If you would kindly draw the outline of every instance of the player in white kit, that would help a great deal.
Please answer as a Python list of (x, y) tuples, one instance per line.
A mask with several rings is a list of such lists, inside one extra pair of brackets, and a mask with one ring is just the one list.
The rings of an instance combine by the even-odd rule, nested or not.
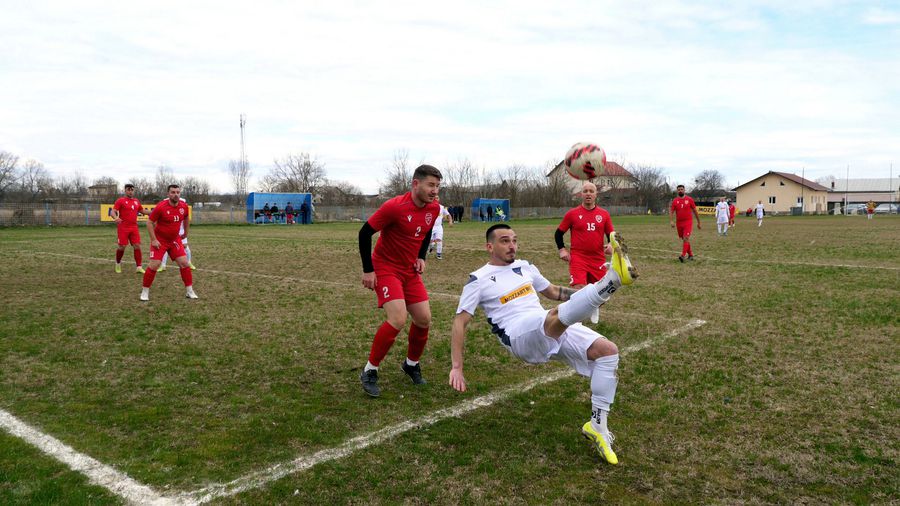
[[(592, 407), (591, 419), (582, 426), (582, 432), (608, 463), (617, 465), (618, 461), (612, 447), (613, 437), (607, 427), (607, 416), (616, 392), (619, 355), (616, 345), (600, 334), (580, 323), (624, 284), (631, 284), (636, 275), (622, 245), (613, 233), (609, 238), (613, 252), (611, 265), (602, 279), (579, 290), (553, 285), (530, 262), (516, 259), (517, 241), (515, 233), (508, 224), (497, 224), (487, 229), (486, 238), (490, 262), (472, 273), (463, 289), (452, 327), (451, 340), (452, 367), (449, 376), (449, 384), (458, 391), (466, 391), (466, 383), (463, 373), (463, 351), (467, 326), (472, 319), (477, 307), (481, 307), (500, 343), (515, 356), (525, 362), (535, 364), (556, 360), (568, 363), (577, 373), (590, 378)], [(545, 310), (541, 305), (537, 292), (550, 299), (565, 301), (556, 308)]]
[[(188, 244), (188, 240), (187, 236), (185, 232), (184, 224), (182, 223), (179, 230), (179, 235), (186, 254), (189, 266), (192, 270), (197, 270), (195, 266), (192, 262), (192, 256), (190, 248)], [(168, 258), (168, 253), (165, 253), (163, 257), (161, 262), (161, 266), (157, 270), (157, 272), (161, 272), (166, 270), (166, 266)], [(181, 197), (180, 201), (186, 202), (186, 200)]]
[(450, 225), (453, 225), (453, 219), (445, 206), (440, 205), (440, 212), (439, 212), (432, 229), (431, 242), (429, 248), (429, 252), (436, 251), (436, 259), (442, 259), (443, 241), (443, 218), (446, 217)]
[(715, 205), (715, 212), (717, 227), (718, 235), (727, 235), (729, 224), (730, 211), (724, 197), (721, 197), (719, 202)]
[(764, 215), (764, 206), (760, 200), (756, 206), (755, 209), (757, 219), (758, 223), (758, 227), (761, 227)]

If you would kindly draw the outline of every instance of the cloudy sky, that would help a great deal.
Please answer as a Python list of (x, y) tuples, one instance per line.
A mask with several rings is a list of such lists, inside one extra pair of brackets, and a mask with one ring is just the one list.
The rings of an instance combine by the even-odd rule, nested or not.
[(159, 165), (170, 166), (176, 174), (205, 177), (220, 191), (232, 190), (225, 164), (240, 153), (239, 114), (247, 114), (246, 149), (255, 180), (265, 175), (275, 158), (306, 151), (325, 165), (329, 178), (348, 181), (373, 193), (397, 150), (408, 150), (412, 164), (423, 161), (440, 166), (466, 159), (490, 171), (516, 164), (537, 167), (561, 158), (572, 143), (591, 140), (604, 146), (612, 160), (661, 166), (673, 182), (685, 182), (704, 169), (719, 169), (733, 185), (771, 170), (805, 173), (810, 180), (829, 175), (857, 177), (883, 177), (900, 172), (900, 7), (897, 3), (812, 0), (739, 2), (725, 8), (717, 1), (498, 1), (242, 2), (69, 2), (6, 0), (0, 18), (0, 149), (41, 161), (53, 175), (114, 176), (120, 181), (153, 174)]

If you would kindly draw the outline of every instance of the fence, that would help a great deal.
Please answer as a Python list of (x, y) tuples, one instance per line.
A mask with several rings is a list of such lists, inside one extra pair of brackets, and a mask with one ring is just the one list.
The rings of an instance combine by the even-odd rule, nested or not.
[[(33, 203), (2, 203), (0, 207), (0, 226), (67, 226), (102, 225), (101, 218), (100, 204), (93, 203), (79, 204)], [(192, 224), (246, 224), (246, 208), (242, 206), (232, 206), (212, 208), (194, 206), (192, 210)], [(314, 211), (315, 222), (363, 222), (378, 208), (370, 206), (315, 206)], [(561, 218), (569, 208), (557, 207), (529, 207), (525, 208), (511, 208), (510, 219)], [(647, 208), (617, 206), (605, 208), (613, 215), (634, 214), (646, 214)], [(468, 221), (472, 217), (466, 214), (463, 219)]]

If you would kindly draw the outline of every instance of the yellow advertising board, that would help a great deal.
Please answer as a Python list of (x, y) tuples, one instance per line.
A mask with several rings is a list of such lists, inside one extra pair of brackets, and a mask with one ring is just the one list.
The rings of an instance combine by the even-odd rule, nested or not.
[[(100, 204), (100, 214), (101, 222), (113, 222), (116, 221), (112, 218), (113, 204)], [(145, 222), (149, 219), (147, 215), (140, 214), (136, 217), (138, 222)], [(156, 204), (143, 204), (142, 207), (148, 212), (152, 211)], [(192, 206), (188, 205), (189, 213), (189, 219), (192, 219)]]
[(697, 206), (697, 210), (699, 215), (715, 215), (715, 206)]

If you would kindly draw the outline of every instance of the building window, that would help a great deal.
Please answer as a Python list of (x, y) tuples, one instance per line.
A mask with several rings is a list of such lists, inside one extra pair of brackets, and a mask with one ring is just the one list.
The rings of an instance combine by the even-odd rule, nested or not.
[(785, 183), (782, 181), (780, 181), (780, 186), (785, 186)]
[(776, 202), (776, 197), (774, 196), (770, 196), (768, 199), (768, 203), (771, 204), (775, 204)]
[(800, 196), (801, 197), (797, 197), (797, 204), (799, 205), (803, 205), (803, 201), (804, 197)]
[(766, 182), (764, 181), (763, 181), (760, 186), (766, 186)]

